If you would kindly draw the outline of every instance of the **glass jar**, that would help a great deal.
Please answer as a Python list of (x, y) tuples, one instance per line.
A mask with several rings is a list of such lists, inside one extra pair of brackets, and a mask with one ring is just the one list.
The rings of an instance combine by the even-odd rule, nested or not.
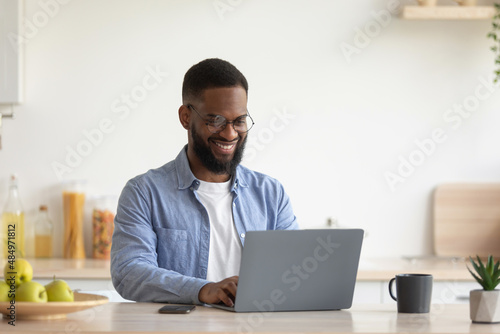
[(114, 218), (116, 213), (117, 201), (117, 196), (103, 196), (96, 199), (95, 202), (92, 217), (93, 243), (93, 259), (110, 259), (110, 254), (112, 241), (112, 237), (114, 229)]
[(35, 227), (35, 258), (51, 258), (53, 254), (53, 224), (48, 214), (47, 206), (42, 204), (39, 208), (38, 220), (36, 220)]
[(85, 257), (84, 237), (83, 226), (84, 214), (85, 194), (84, 189), (86, 182), (79, 180), (77, 181), (68, 181), (63, 184), (63, 205), (64, 227), (63, 252), (63, 257), (71, 259), (84, 259)]

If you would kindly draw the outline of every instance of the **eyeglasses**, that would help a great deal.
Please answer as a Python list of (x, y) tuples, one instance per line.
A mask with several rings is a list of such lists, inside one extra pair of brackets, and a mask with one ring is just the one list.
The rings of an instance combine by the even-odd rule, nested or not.
[(219, 133), (225, 129), (228, 124), (232, 124), (235, 131), (241, 134), (248, 132), (252, 128), (254, 124), (253, 120), (249, 114), (241, 116), (237, 118), (233, 121), (229, 121), (224, 117), (220, 115), (211, 116), (209, 120), (205, 120), (195, 108), (190, 104), (188, 104), (187, 107), (196, 112), (201, 119), (205, 121), (205, 124), (210, 132), (215, 134)]

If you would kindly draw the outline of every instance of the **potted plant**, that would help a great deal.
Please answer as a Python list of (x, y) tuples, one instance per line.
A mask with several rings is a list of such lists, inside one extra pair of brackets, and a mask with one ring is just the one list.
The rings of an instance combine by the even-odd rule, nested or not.
[(500, 261), (494, 263), (493, 256), (489, 255), (485, 266), (478, 255), (477, 258), (477, 264), (470, 256), (470, 261), (474, 269), (475, 273), (468, 267), (467, 268), (476, 281), (484, 288), (470, 291), (470, 317), (473, 323), (493, 323), (500, 322), (500, 290), (495, 289), (500, 282)]
[(500, 3), (494, 3), (495, 13), (492, 19), (492, 24), (491, 31), (487, 35), (488, 38), (492, 39), (494, 44), (489, 48), (494, 54), (494, 62), (495, 66), (494, 73), (494, 81), (495, 85), (500, 79)]

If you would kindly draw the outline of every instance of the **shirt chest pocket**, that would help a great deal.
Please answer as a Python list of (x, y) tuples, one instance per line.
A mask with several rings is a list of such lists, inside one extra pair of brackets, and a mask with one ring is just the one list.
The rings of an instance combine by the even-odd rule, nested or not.
[(191, 261), (188, 250), (188, 232), (185, 230), (168, 229), (164, 228), (157, 228), (157, 243), (158, 265), (163, 268), (185, 274), (187, 268), (187, 264)]

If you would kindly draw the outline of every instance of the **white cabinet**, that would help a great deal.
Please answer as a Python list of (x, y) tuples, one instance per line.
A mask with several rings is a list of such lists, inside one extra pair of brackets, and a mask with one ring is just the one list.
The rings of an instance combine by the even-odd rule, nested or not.
[[(456, 280), (444, 281), (439, 280), (433, 282), (432, 304), (453, 304), (468, 303), (469, 291), (472, 290), (481, 288), (478, 283), (471, 281), (460, 281)], [(354, 295), (353, 304), (376, 304), (381, 303), (385, 304), (392, 303), (396, 306), (396, 302), (390, 297), (388, 289), (388, 281), (357, 281)]]
[(21, 102), (21, 52), (22, 50), (20, 41), (22, 40), (21, 35), (20, 23), (21, 19), (21, 7), (22, 1), (16, 0), (0, 0), (0, 104), (17, 104)]

